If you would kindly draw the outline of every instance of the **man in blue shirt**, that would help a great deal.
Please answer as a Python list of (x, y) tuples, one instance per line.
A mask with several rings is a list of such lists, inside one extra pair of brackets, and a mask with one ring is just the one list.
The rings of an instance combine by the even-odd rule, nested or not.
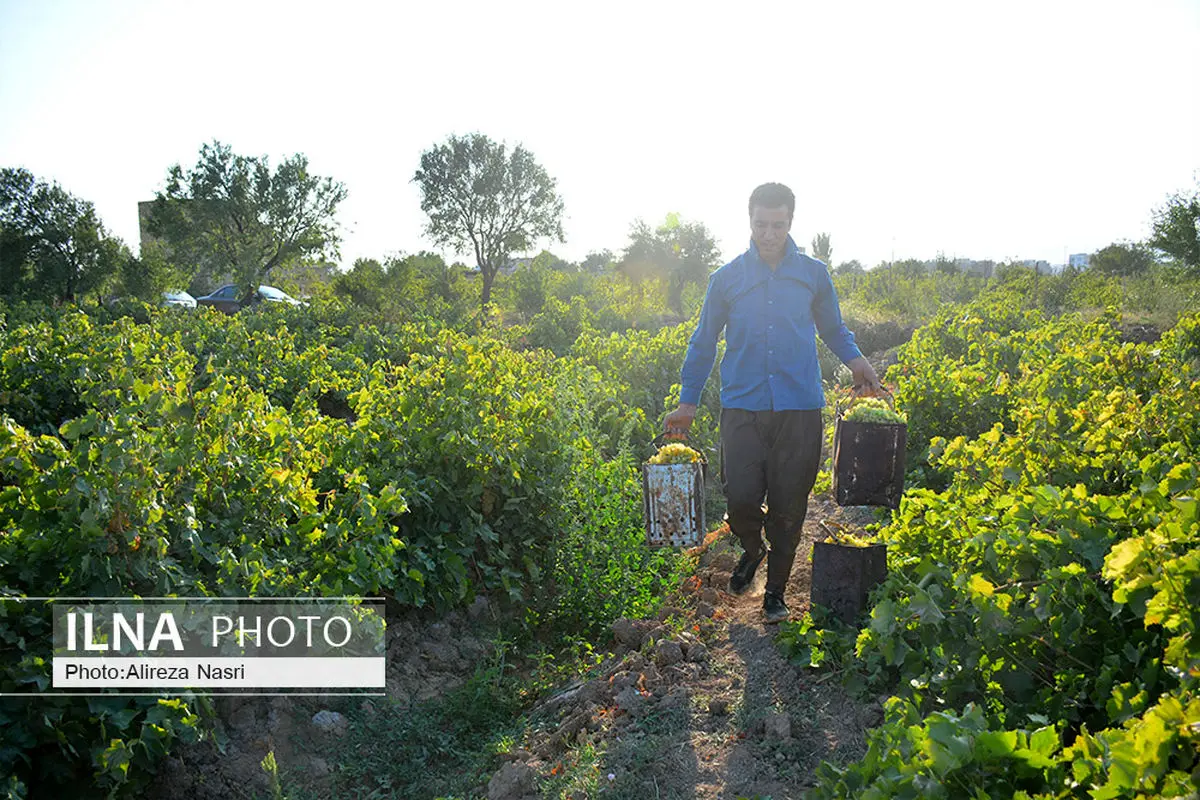
[[(718, 338), (724, 329), (727, 347), (721, 363), (721, 470), (729, 525), (745, 550), (730, 579), (730, 591), (739, 595), (748, 588), (764, 555), (768, 562), (763, 608), (768, 623), (788, 618), (784, 594), (800, 538), (808, 500), (820, 463), (824, 398), (815, 339), (817, 334), (852, 371), (856, 388), (869, 395), (880, 390), (879, 379), (842, 320), (836, 293), (825, 264), (801, 253), (789, 234), (795, 207), (795, 195), (783, 184), (769, 183), (754, 189), (749, 204), (752, 238), (749, 250), (711, 274), (701, 314), (682, 368), (680, 403), (664, 422), (668, 434), (685, 434), (693, 422), (702, 389), (714, 363)], [(769, 548), (761, 541), (764, 528)]]

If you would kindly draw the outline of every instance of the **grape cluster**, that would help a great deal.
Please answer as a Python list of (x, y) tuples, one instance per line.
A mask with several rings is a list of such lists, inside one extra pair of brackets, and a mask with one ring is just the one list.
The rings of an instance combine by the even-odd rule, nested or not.
[(870, 423), (893, 424), (905, 424), (907, 419), (904, 415), (889, 408), (884, 400), (876, 398), (867, 398), (858, 401), (843, 417), (843, 421)]
[(828, 542), (845, 546), (850, 546), (862, 548), (868, 547), (872, 542), (858, 537), (852, 534), (840, 531), (836, 531), (828, 535), (827, 540)]
[(648, 464), (672, 464), (693, 463), (701, 461), (701, 456), (699, 452), (681, 443), (676, 442), (667, 444), (660, 448), (654, 456), (649, 459)]

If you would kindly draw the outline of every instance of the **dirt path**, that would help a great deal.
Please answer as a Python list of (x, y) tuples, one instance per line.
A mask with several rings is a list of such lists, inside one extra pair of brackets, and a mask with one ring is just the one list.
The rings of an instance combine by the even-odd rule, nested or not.
[[(732, 800), (781, 800), (800, 797), (822, 760), (844, 762), (859, 757), (865, 751), (865, 731), (883, 719), (879, 704), (856, 702), (835, 682), (792, 666), (775, 643), (779, 626), (763, 624), (761, 606), (766, 569), (761, 567), (753, 585), (742, 597), (726, 592), (729, 574), (741, 551), (726, 530), (710, 537), (695, 575), (655, 620), (621, 620), (613, 626), (618, 648), (591, 681), (569, 688), (536, 711), (533, 718), (545, 717), (486, 788), (489, 800), (528, 800), (532, 798), (594, 798)], [(786, 596), (794, 620), (808, 607), (811, 567), (809, 555), (823, 519), (847, 522), (844, 511), (818, 498), (811, 508)]]

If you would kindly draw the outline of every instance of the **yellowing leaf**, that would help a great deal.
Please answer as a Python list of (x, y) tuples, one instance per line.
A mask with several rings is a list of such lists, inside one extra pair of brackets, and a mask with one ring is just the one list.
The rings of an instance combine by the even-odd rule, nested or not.
[(969, 588), (972, 594), (986, 597), (990, 597), (994, 594), (995, 588), (993, 584), (978, 573), (971, 576), (969, 583)]

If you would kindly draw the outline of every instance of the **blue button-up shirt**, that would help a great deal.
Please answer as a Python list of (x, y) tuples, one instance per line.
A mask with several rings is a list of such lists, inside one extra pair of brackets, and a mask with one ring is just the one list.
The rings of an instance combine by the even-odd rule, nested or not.
[(801, 253), (790, 236), (783, 260), (774, 271), (763, 261), (752, 241), (750, 249), (711, 275), (696, 331), (692, 334), (681, 374), (680, 402), (697, 404), (714, 362), (719, 335), (724, 328), (727, 348), (720, 367), (722, 407), (750, 410), (795, 410), (818, 409), (825, 405), (815, 338), (817, 331), (833, 353), (846, 363), (862, 355), (852, 335), (843, 322), (836, 293), (825, 264)]

